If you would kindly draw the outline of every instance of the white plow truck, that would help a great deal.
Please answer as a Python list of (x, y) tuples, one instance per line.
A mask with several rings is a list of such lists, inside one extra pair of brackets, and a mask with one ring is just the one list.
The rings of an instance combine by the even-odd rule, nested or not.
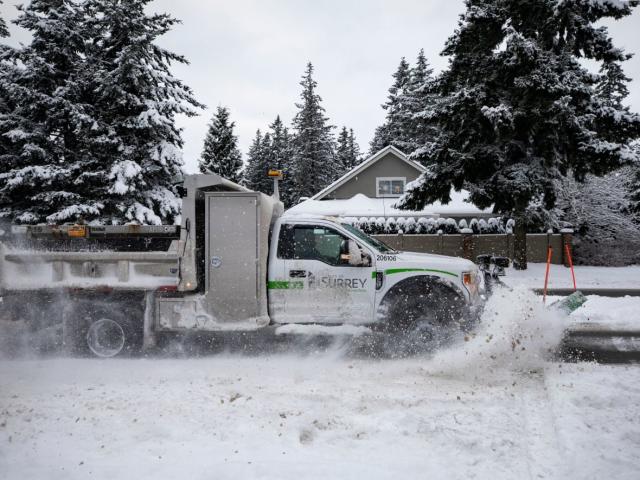
[(379, 331), (398, 332), (414, 328), (419, 323), (458, 328), (468, 312), (478, 304), (480, 279), (475, 264), (460, 258), (395, 251), (334, 217), (286, 215), (279, 200), (244, 188), (216, 175), (192, 175), (184, 177), (182, 226), (46, 226), (12, 227), (0, 237), (0, 319), (7, 322), (25, 322), (28, 330), (61, 329), (64, 346), (73, 351), (88, 350), (99, 356), (114, 356), (125, 350), (152, 347), (158, 335), (193, 332), (248, 331), (281, 324), (363, 325)]

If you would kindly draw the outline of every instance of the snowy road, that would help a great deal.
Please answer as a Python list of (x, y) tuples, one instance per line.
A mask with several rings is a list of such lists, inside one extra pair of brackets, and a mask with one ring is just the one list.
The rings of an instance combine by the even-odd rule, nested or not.
[(325, 355), (317, 357), (216, 357), (201, 359), (8, 361), (0, 364), (0, 470), (6, 479), (143, 478), (230, 478), (582, 478), (637, 478), (640, 467), (640, 367), (548, 364), (534, 372), (521, 373), (483, 368), (439, 371), (421, 359), (386, 361), (352, 360)]
[(96, 359), (6, 359), (0, 362), (0, 476), (3, 480), (99, 478), (173, 479), (426, 478), (510, 479), (515, 478), (637, 479), (640, 471), (640, 367), (633, 365), (608, 366), (550, 363), (548, 353), (556, 348), (568, 321), (543, 308), (540, 299), (525, 288), (497, 292), (488, 303), (476, 334), (433, 355), (397, 360), (352, 357), (340, 342), (319, 352), (297, 348), (294, 353), (241, 354), (242, 349), (198, 358)]

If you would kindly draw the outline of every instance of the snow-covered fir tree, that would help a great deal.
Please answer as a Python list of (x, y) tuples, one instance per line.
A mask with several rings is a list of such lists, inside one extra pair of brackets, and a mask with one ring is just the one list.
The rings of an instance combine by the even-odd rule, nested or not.
[(267, 176), (269, 168), (267, 155), (265, 155), (265, 151), (271, 141), (268, 132), (264, 137), (259, 129), (256, 134), (249, 149), (247, 157), (247, 164), (243, 174), (242, 183), (249, 189), (265, 193), (269, 192), (270, 185), (270, 181)]
[(374, 137), (370, 143), (370, 153), (372, 154), (389, 145), (391, 145), (401, 148), (405, 141), (405, 126), (407, 118), (407, 111), (404, 102), (407, 87), (409, 83), (411, 74), (411, 69), (409, 64), (403, 56), (396, 71), (393, 75), (393, 83), (389, 90), (387, 100), (381, 107), (386, 110), (385, 122), (375, 129)]
[(425, 158), (429, 158), (440, 134), (440, 129), (432, 118), (433, 112), (441, 98), (436, 89), (437, 84), (433, 74), (433, 70), (430, 66), (424, 54), (425, 50), (421, 49), (418, 55), (416, 64), (411, 70), (410, 79), (401, 102), (404, 107), (406, 120), (405, 122), (404, 135), (399, 146), (412, 158), (421, 161)]
[[(0, 38), (4, 38), (9, 36), (9, 33), (8, 28), (4, 19), (5, 18), (0, 17)], [(0, 0), (0, 8), (4, 2)]]
[(332, 127), (328, 123), (328, 119), (325, 115), (325, 111), (321, 104), (321, 98), (316, 92), (317, 83), (313, 78), (313, 65), (309, 62), (300, 83), (303, 89), (301, 95), (301, 102), (296, 104), (298, 111), (295, 116), (292, 123), (294, 138), (295, 153), (293, 159), (293, 171), (292, 202), (296, 202), (302, 197), (309, 197), (328, 185), (335, 179), (339, 169), (334, 157), (334, 141), (332, 133)]
[(230, 121), (230, 114), (227, 108), (219, 106), (211, 121), (204, 141), (204, 145), (199, 164), (199, 169), (201, 173), (215, 173), (236, 183), (241, 180), (240, 171), (243, 165), (241, 154), (237, 145), (237, 138), (234, 133), (235, 122)]
[(393, 145), (409, 155), (416, 157), (423, 157), (427, 152), (427, 146), (432, 144), (439, 134), (439, 130), (432, 120), (431, 115), (439, 96), (435, 90), (435, 81), (433, 75), (433, 70), (429, 65), (422, 48), (418, 54), (415, 66), (410, 66), (403, 57), (397, 70), (394, 74), (394, 82), (389, 91), (388, 101), (382, 106), (387, 112), (384, 124), (377, 128), (371, 147), (371, 154), (387, 145)]
[(522, 2), (515, 0), (466, 0), (467, 12), (462, 16), (458, 29), (446, 44), (443, 54), (451, 57), (450, 66), (438, 79), (438, 91), (447, 99), (439, 101), (432, 117), (443, 131), (426, 161), (428, 170), (399, 203), (403, 208), (418, 209), (434, 201), (449, 202), (452, 188), (469, 190), (472, 203), (482, 208), (493, 207), (495, 212), (516, 218), (517, 265), (526, 269), (526, 237), (527, 211), (533, 203), (549, 210), (555, 205), (557, 181), (570, 172), (580, 181), (588, 174), (602, 175), (630, 161), (633, 155), (628, 145), (629, 140), (637, 135), (640, 118), (626, 110), (607, 105), (594, 93), (598, 78), (581, 65), (579, 56), (601, 62), (618, 63), (627, 59), (626, 53), (614, 46), (606, 28), (593, 24), (609, 17), (617, 19), (629, 14), (637, 2), (607, 2), (595, 1), (573, 2)]
[(92, 201), (83, 196), (74, 185), (75, 180), (87, 169), (84, 163), (87, 156), (84, 132), (89, 131), (95, 122), (88, 108), (90, 90), (77, 73), (86, 72), (89, 65), (87, 58), (88, 35), (81, 6), (69, 0), (34, 0), (24, 6), (19, 6), (20, 13), (15, 23), (32, 34), (31, 43), (15, 49), (3, 49), (2, 88), (10, 103), (5, 111), (1, 113), (0, 125), (3, 140), (8, 142), (3, 153), (0, 175), (0, 216), (15, 222), (27, 223), (46, 222), (52, 223), (85, 215), (99, 215), (102, 204), (100, 200)]
[(90, 19), (93, 40), (89, 60), (93, 66), (90, 71), (93, 90), (95, 123), (89, 149), (93, 160), (76, 179), (76, 185), (87, 189), (89, 198), (99, 200), (102, 205), (96, 214), (91, 215), (91, 220), (109, 223), (132, 222), (144, 224), (172, 223), (180, 212), (180, 202), (173, 185), (177, 176), (181, 176), (183, 139), (174, 121), (177, 115), (193, 116), (202, 105), (197, 102), (190, 88), (171, 74), (171, 63), (188, 63), (184, 57), (160, 47), (157, 43), (158, 38), (168, 32), (179, 21), (169, 15), (146, 13), (150, 0), (129, 0), (125, 2), (115, 2), (111, 0), (87, 0), (85, 4), (85, 16)]
[(635, 222), (640, 226), (640, 140), (636, 140), (632, 146), (635, 151), (635, 159), (632, 164), (630, 170), (630, 181), (628, 187), (628, 198), (630, 202), (629, 209), (634, 218)]
[[(283, 170), (286, 179), (279, 185), (280, 197), (286, 206), (290, 206), (291, 202), (293, 183), (290, 179), (293, 166), (294, 147), (290, 133), (278, 114), (274, 121), (269, 127), (268, 136), (263, 144), (263, 149), (264, 161), (268, 169), (274, 169)], [(272, 181), (268, 180), (269, 184), (265, 193), (269, 194), (273, 193), (273, 186)]]
[(5, 58), (17, 66), (17, 73), (5, 85), (14, 105), (9, 116), (13, 127), (4, 135), (12, 140), (14, 152), (7, 161), (8, 169), (1, 176), (2, 214), (14, 221), (26, 223), (83, 221), (101, 223), (150, 223), (173, 222), (181, 207), (172, 183), (181, 172), (181, 134), (174, 121), (176, 114), (193, 115), (198, 104), (187, 87), (169, 72), (171, 62), (186, 63), (185, 59), (156, 45), (155, 41), (177, 22), (169, 16), (144, 13), (149, 0), (132, 0), (125, 2), (94, 0), (75, 2), (68, 0), (34, 0), (24, 7), (16, 23), (32, 33), (32, 43), (6, 54)]
[[(11, 159), (12, 142), (3, 135), (13, 129), (12, 121), (9, 115), (13, 109), (11, 98), (7, 92), (5, 85), (10, 82), (10, 79), (16, 67), (3, 60), (4, 54), (12, 49), (6, 45), (0, 43), (0, 175), (10, 170), (9, 165)], [(3, 200), (3, 189), (0, 187), (0, 219), (2, 216), (2, 211), (10, 212), (9, 204), (9, 200)], [(0, 16), (0, 38), (4, 38), (9, 36), (9, 32), (4, 19)], [(0, 0), (0, 8), (3, 2)]]
[(336, 161), (340, 167), (339, 177), (340, 176), (347, 172), (361, 162), (359, 147), (355, 139), (353, 129), (347, 129), (344, 125), (337, 137), (337, 144), (335, 154)]

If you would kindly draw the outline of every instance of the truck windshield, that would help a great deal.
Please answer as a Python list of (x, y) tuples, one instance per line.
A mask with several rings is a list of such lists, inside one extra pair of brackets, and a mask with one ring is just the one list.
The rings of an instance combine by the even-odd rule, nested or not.
[(382, 253), (390, 252), (394, 251), (392, 248), (382, 242), (367, 235), (358, 229), (350, 225), (345, 223), (341, 223), (341, 226), (347, 230), (359, 239), (377, 250)]

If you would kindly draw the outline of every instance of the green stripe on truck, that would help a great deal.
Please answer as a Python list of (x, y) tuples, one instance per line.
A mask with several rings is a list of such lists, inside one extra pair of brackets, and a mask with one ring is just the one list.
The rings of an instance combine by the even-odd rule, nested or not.
[(304, 287), (304, 283), (301, 281), (291, 281), (293, 282), (285, 281), (269, 281), (267, 285), (267, 289), (301, 289)]
[[(452, 276), (458, 278), (459, 275), (455, 273), (442, 270), (433, 269), (413, 268), (396, 268), (392, 269), (383, 270), (386, 275), (390, 275), (398, 273), (417, 272), (426, 272), (439, 273)], [(376, 273), (375, 270), (372, 274), (372, 278), (375, 278)]]

